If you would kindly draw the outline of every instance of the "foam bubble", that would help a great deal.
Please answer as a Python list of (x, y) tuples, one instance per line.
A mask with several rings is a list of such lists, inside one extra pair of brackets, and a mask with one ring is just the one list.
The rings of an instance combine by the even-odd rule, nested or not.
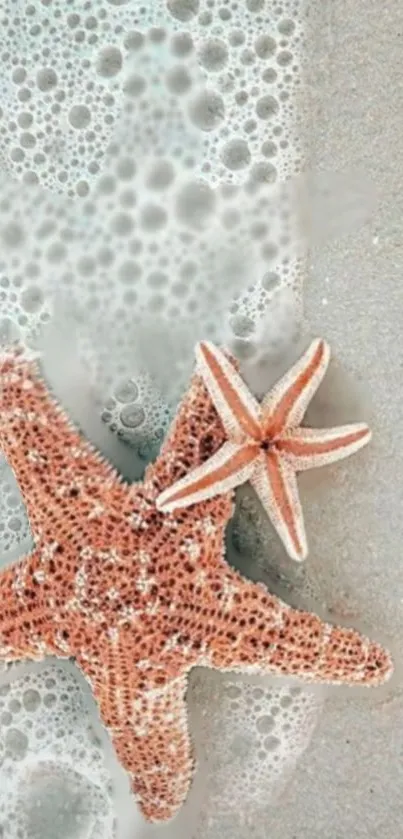
[(192, 122), (199, 128), (205, 131), (211, 131), (219, 126), (225, 115), (225, 107), (223, 98), (216, 91), (207, 89), (199, 93), (193, 100), (190, 106), (189, 111)]
[(304, 688), (280, 686), (270, 679), (249, 679), (236, 675), (223, 676), (209, 673), (192, 678), (190, 696), (191, 716), (201, 770), (207, 770), (207, 777), (196, 776), (195, 784), (204, 782), (203, 794), (204, 806), (209, 814), (209, 828), (222, 826), (224, 817), (239, 813), (239, 796), (242, 790), (242, 812), (250, 824), (255, 823), (260, 811), (277, 800), (284, 788), (300, 755), (307, 747), (323, 704), (322, 693)]
[(178, 65), (169, 70), (166, 76), (166, 82), (168, 90), (172, 93), (177, 95), (181, 95), (190, 91), (192, 84), (192, 80), (190, 74), (184, 66)]
[(195, 226), (202, 224), (204, 220), (214, 212), (215, 206), (215, 196), (213, 191), (206, 183), (193, 181), (183, 185), (178, 192), (176, 202), (176, 214), (178, 219), (186, 225)]
[(123, 57), (121, 52), (117, 46), (107, 46), (102, 48), (98, 54), (96, 61), (96, 69), (98, 74), (104, 77), (108, 78), (116, 76), (122, 68), (123, 64)]
[(69, 121), (73, 128), (80, 130), (84, 129), (90, 124), (91, 120), (91, 111), (86, 105), (78, 104), (72, 107), (69, 113)]
[(175, 177), (175, 171), (174, 166), (170, 160), (156, 160), (149, 170), (149, 173), (146, 179), (146, 185), (149, 189), (157, 191), (167, 189), (173, 181)]
[(201, 65), (209, 72), (219, 72), (225, 67), (228, 61), (229, 54), (227, 45), (222, 39), (216, 38), (210, 38), (201, 42), (198, 52), (198, 59)]
[(249, 164), (251, 160), (251, 153), (248, 144), (245, 140), (235, 138), (226, 142), (223, 146), (221, 152), (221, 158), (224, 164), (228, 169), (233, 171), (246, 168)]
[(271, 57), (275, 52), (277, 48), (277, 44), (274, 38), (267, 34), (261, 34), (255, 39), (254, 44), (254, 49), (256, 53), (259, 58), (265, 60)]
[(200, 3), (199, 0), (167, 0), (167, 6), (169, 11), (173, 17), (182, 22), (187, 22), (193, 18), (198, 12)]
[(279, 105), (278, 100), (273, 96), (268, 94), (259, 98), (256, 104), (256, 113), (259, 118), (263, 120), (268, 120), (272, 118), (277, 114), (279, 109)]
[(122, 424), (126, 427), (130, 429), (136, 429), (142, 426), (145, 420), (145, 413), (143, 408), (139, 405), (128, 405), (123, 408), (120, 412), (120, 417)]

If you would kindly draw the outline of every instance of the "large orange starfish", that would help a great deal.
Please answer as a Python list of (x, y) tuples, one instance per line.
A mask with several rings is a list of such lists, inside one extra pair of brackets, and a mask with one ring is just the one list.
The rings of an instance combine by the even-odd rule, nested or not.
[(186, 797), (193, 769), (185, 700), (188, 671), (195, 665), (257, 673), (290, 674), (310, 681), (378, 685), (388, 678), (392, 669), (391, 657), (381, 646), (348, 629), (333, 628), (314, 615), (292, 609), (260, 585), (247, 581), (227, 565), (224, 555), (224, 530), (234, 508), (230, 493), (167, 516), (157, 510), (155, 500), (164, 489), (212, 456), (225, 441), (224, 429), (202, 380), (195, 374), (156, 463), (148, 468), (143, 484), (124, 485), (115, 472), (70, 423), (41, 380), (35, 365), (14, 352), (0, 362), (0, 445), (16, 475), (26, 504), (35, 543), (33, 552), (0, 574), (0, 660), (9, 661), (23, 658), (40, 659), (48, 655), (73, 658), (89, 682), (118, 757), (129, 774), (132, 786), (146, 819), (157, 821), (172, 818)]
[(359, 450), (370, 440), (371, 432), (365, 423), (357, 423), (326, 429), (313, 429), (300, 427), (306, 409), (323, 378), (329, 362), (330, 352), (328, 345), (322, 340), (316, 339), (300, 359), (274, 387), (259, 405), (241, 378), (235, 366), (221, 350), (206, 342), (200, 343), (196, 349), (199, 371), (224, 427), (227, 440), (213, 456), (163, 492), (157, 500), (157, 508), (167, 512), (190, 506), (195, 503), (230, 491), (249, 479), (291, 557), (298, 561), (306, 558), (308, 550), (302, 511), (297, 488), (296, 472), (322, 466), (344, 458)]

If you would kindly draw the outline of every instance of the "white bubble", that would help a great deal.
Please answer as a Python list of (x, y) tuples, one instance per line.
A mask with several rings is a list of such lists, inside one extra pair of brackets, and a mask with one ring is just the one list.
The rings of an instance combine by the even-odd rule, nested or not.
[(259, 118), (263, 120), (269, 120), (277, 114), (279, 110), (279, 104), (277, 100), (274, 96), (268, 94), (259, 98), (256, 104), (256, 112)]
[(28, 132), (23, 132), (20, 136), (19, 140), (22, 147), (26, 149), (30, 149), (34, 147), (36, 143), (36, 139), (34, 135)]
[(13, 71), (12, 76), (12, 80), (14, 84), (18, 85), (22, 84), (25, 80), (27, 76), (26, 70), (22, 67), (18, 67)]
[(175, 207), (177, 216), (181, 222), (189, 226), (197, 226), (202, 223), (213, 213), (216, 203), (214, 192), (207, 184), (200, 181), (194, 182), (192, 181), (183, 185), (177, 195)]
[(259, 58), (264, 59), (268, 59), (275, 53), (277, 46), (276, 42), (274, 38), (267, 34), (262, 34), (255, 39), (254, 46), (255, 51)]
[(259, 732), (265, 734), (272, 731), (275, 725), (275, 719), (270, 715), (266, 714), (258, 718), (256, 722), (256, 727)]
[(197, 13), (200, 5), (199, 0), (167, 0), (167, 8), (173, 17), (183, 22), (191, 20)]
[(155, 204), (150, 203), (143, 206), (140, 216), (140, 223), (143, 229), (147, 231), (154, 231), (159, 230), (164, 227), (167, 221), (167, 213), (163, 208)]
[(157, 270), (150, 273), (147, 278), (147, 282), (150, 287), (154, 289), (159, 289), (167, 286), (169, 282), (168, 275), (161, 271)]
[(250, 173), (251, 177), (251, 181), (257, 183), (274, 183), (277, 178), (277, 170), (274, 165), (267, 161), (262, 161), (255, 164), (251, 167)]
[(120, 418), (122, 423), (125, 427), (133, 429), (138, 428), (142, 426), (145, 420), (145, 414), (144, 410), (141, 405), (128, 405), (121, 410), (120, 414)]
[(124, 384), (119, 386), (115, 388), (114, 395), (117, 401), (124, 403), (130, 403), (135, 402), (139, 395), (139, 389), (134, 381), (129, 381)]
[(144, 34), (139, 31), (135, 30), (130, 32), (125, 36), (124, 41), (124, 45), (126, 49), (136, 51), (141, 49), (144, 43)]
[(123, 86), (123, 89), (126, 95), (133, 98), (138, 97), (145, 91), (146, 86), (146, 82), (144, 78), (139, 73), (134, 73), (126, 80)]
[(41, 698), (40, 694), (37, 690), (33, 689), (28, 689), (24, 691), (22, 697), (23, 703), (25, 710), (32, 712), (37, 710), (41, 703)]
[(287, 50), (282, 50), (277, 54), (276, 58), (277, 62), (280, 66), (285, 67), (289, 65), (292, 61), (293, 60), (293, 56), (291, 52)]
[(218, 127), (224, 118), (225, 114), (225, 107), (223, 98), (216, 92), (212, 90), (204, 90), (197, 95), (191, 103), (189, 110), (190, 117), (192, 121), (196, 126), (205, 131), (211, 131)]
[(277, 288), (281, 281), (280, 275), (276, 272), (267, 272), (262, 278), (261, 282), (262, 286), (265, 291), (271, 292)]
[(207, 70), (211, 72), (219, 72), (224, 68), (228, 60), (228, 49), (225, 41), (218, 38), (210, 38), (202, 42), (198, 51), (198, 58), (202, 66)]
[(23, 309), (27, 312), (32, 313), (38, 311), (43, 305), (44, 301), (43, 290), (36, 286), (28, 286), (22, 293), (20, 298)]
[(112, 231), (121, 236), (126, 236), (132, 231), (133, 227), (133, 220), (131, 216), (126, 213), (120, 212), (115, 215), (112, 220)]
[(172, 68), (168, 71), (166, 78), (166, 84), (169, 91), (175, 94), (181, 95), (188, 92), (192, 85), (192, 79), (187, 69), (183, 65), (179, 65)]
[(171, 184), (175, 176), (175, 170), (171, 161), (167, 160), (157, 160), (151, 169), (146, 179), (146, 184), (149, 189), (156, 190), (163, 190)]
[(30, 127), (31, 126), (33, 121), (33, 117), (31, 113), (22, 111), (18, 115), (18, 119), (17, 117), (18, 124), (22, 129), (26, 129)]
[(245, 140), (234, 138), (225, 143), (221, 151), (221, 158), (225, 166), (229, 169), (234, 171), (245, 168), (248, 166), (251, 160), (251, 153), (248, 144)]
[(125, 157), (119, 159), (116, 166), (116, 173), (118, 177), (122, 180), (130, 180), (135, 176), (136, 172), (136, 167), (134, 162), (131, 158)]
[(263, 7), (264, 9), (265, 0), (246, 0), (246, 6), (249, 11), (253, 12), (257, 12), (262, 11)]
[(121, 71), (123, 60), (121, 52), (116, 46), (108, 46), (101, 49), (97, 57), (96, 63), (96, 67), (98, 74), (106, 78), (115, 76)]
[(142, 273), (142, 268), (136, 261), (128, 260), (121, 264), (118, 270), (118, 276), (121, 282), (125, 284), (130, 284), (134, 283), (138, 280)]
[(28, 747), (28, 738), (25, 733), (15, 728), (10, 728), (7, 732), (5, 738), (5, 745), (6, 749), (15, 760), (22, 760), (26, 755)]
[(191, 35), (188, 33), (176, 33), (172, 36), (171, 43), (171, 47), (172, 51), (176, 56), (180, 57), (184, 57), (188, 55), (193, 49), (194, 44)]
[(74, 105), (71, 109), (69, 113), (69, 121), (73, 128), (80, 130), (84, 129), (90, 124), (91, 120), (91, 111), (87, 106), (83, 105)]
[(289, 36), (295, 31), (295, 22), (291, 19), (282, 19), (278, 24), (278, 30), (281, 34)]
[(1, 238), (3, 239), (3, 243), (9, 247), (14, 248), (20, 246), (25, 237), (24, 231), (20, 224), (16, 222), (8, 222), (1, 231)]

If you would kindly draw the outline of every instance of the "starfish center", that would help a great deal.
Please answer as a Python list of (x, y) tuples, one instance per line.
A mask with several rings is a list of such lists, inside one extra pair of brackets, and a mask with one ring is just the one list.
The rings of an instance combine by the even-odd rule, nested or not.
[(267, 451), (271, 448), (272, 444), (272, 441), (268, 439), (266, 439), (261, 442), (261, 448), (263, 451)]

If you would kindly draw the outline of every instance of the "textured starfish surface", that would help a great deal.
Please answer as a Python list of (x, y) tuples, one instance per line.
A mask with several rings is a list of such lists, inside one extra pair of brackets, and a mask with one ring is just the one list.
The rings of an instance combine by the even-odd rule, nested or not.
[(250, 481), (291, 557), (298, 561), (305, 559), (308, 551), (303, 518), (296, 480), (296, 472), (325, 465), (349, 456), (370, 441), (371, 433), (366, 423), (358, 423), (327, 429), (313, 429), (301, 427), (303, 416), (327, 369), (330, 353), (328, 346), (323, 340), (316, 339), (300, 359), (277, 383), (259, 405), (240, 376), (233, 361), (221, 350), (206, 342), (199, 343), (196, 350), (199, 371), (226, 432), (226, 441), (213, 456), (163, 492), (157, 500), (157, 507), (163, 511), (176, 510), (230, 491), (246, 481)]
[(186, 797), (193, 770), (185, 700), (188, 671), (195, 665), (265, 674), (287, 674), (318, 682), (380, 685), (392, 671), (391, 657), (382, 647), (352, 630), (332, 627), (314, 615), (292, 609), (259, 584), (249, 582), (228, 566), (224, 556), (224, 531), (234, 508), (230, 493), (198, 503), (193, 508), (166, 515), (157, 509), (155, 500), (164, 489), (215, 454), (225, 441), (224, 428), (201, 378), (195, 374), (156, 462), (148, 468), (142, 484), (126, 485), (69, 421), (39, 376), (36, 365), (13, 353), (0, 361), (0, 445), (16, 475), (25, 501), (35, 544), (33, 552), (0, 573), (0, 660), (40, 659), (48, 655), (73, 658), (90, 683), (103, 722), (110, 733), (118, 758), (129, 774), (133, 791), (147, 820), (157, 821), (172, 818)]

